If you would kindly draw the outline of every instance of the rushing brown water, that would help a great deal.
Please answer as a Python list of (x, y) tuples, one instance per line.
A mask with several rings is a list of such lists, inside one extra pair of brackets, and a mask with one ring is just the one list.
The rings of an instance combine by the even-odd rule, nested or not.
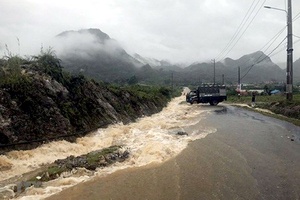
[[(58, 141), (45, 144), (33, 150), (21, 151), (12, 151), (6, 154), (0, 156), (0, 180), (5, 180), (37, 169), (44, 165), (54, 162), (57, 159), (61, 159), (71, 155), (78, 156), (99, 149), (105, 148), (114, 145), (121, 145), (131, 153), (130, 158), (125, 162), (116, 164), (110, 167), (99, 169), (93, 174), (84, 171), (72, 175), (72, 173), (53, 181), (46, 183), (40, 188), (28, 188), (18, 199), (43, 199), (66, 188), (90, 179), (96, 176), (104, 176), (118, 170), (133, 167), (143, 166), (153, 163), (161, 163), (179, 154), (182, 150), (186, 148), (189, 142), (194, 140), (203, 138), (208, 134), (217, 131), (213, 128), (205, 128), (200, 131), (187, 132), (189, 126), (196, 124), (204, 118), (207, 111), (199, 109), (194, 109), (194, 106), (187, 105), (184, 101), (186, 97), (182, 96), (172, 100), (165, 109), (159, 113), (151, 116), (142, 118), (133, 123), (127, 125), (119, 124), (112, 125), (107, 128), (98, 130), (84, 137), (77, 139), (76, 143), (72, 143), (65, 141)], [(182, 136), (177, 135), (178, 131), (185, 131), (189, 134)]]
[(139, 200), (143, 199), (156, 200), (189, 200), (193, 199), (202, 200), (231, 199), (279, 200), (284, 199), (293, 200), (300, 199), (300, 173), (299, 169), (300, 163), (300, 127), (253, 112), (227, 105), (215, 106), (192, 106), (196, 109), (208, 109), (213, 111), (197, 124), (190, 126), (187, 130), (202, 130), (204, 126), (213, 126), (218, 130), (203, 139), (193, 141), (178, 155), (162, 163), (148, 165), (141, 167), (124, 169), (105, 177), (96, 177), (92, 180), (76, 185), (50, 197), (46, 200), (97, 200), (102, 199), (125, 200)]

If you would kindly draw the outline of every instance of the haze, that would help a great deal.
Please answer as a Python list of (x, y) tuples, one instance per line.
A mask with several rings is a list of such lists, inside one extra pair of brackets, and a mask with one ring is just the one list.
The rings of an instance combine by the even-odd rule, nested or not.
[[(63, 1), (54, 0), (50, 1), (28, 0), (0, 0), (0, 52), (3, 56), (6, 51), (6, 45), (13, 54), (28, 55), (38, 54), (42, 46), (46, 48), (50, 45), (54, 50), (61, 51), (59, 44), (52, 41), (57, 34), (67, 30), (76, 30), (90, 28), (98, 28), (117, 41), (130, 54), (137, 53), (143, 56), (179, 63), (209, 61), (219, 56), (218, 60), (227, 57), (237, 59), (242, 56), (259, 50), (286, 25), (286, 17), (284, 12), (261, 8), (265, 5), (286, 9), (285, 0), (272, 0), (267, 1), (261, 0), (202, 0), (155, 0), (151, 1), (143, 0), (113, 0), (107, 1), (101, 0), (71, 1), (67, 0)], [(241, 37), (228, 53), (220, 54), (226, 46), (240, 25), (251, 5), (257, 5), (241, 33)], [(265, 53), (269, 53), (278, 45), (277, 53), (270, 58), (275, 62), (286, 62), (285, 42), (279, 45), (286, 35), (286, 29)], [(294, 40), (294, 60), (298, 59), (300, 55), (298, 49), (300, 47), (299, 43), (300, 30), (299, 25), (300, 19), (296, 18), (293, 24)], [(300, 13), (300, 1), (293, 1), (293, 18)], [(78, 43), (75, 40), (68, 43)], [(253, 18), (252, 24), (249, 22)]]

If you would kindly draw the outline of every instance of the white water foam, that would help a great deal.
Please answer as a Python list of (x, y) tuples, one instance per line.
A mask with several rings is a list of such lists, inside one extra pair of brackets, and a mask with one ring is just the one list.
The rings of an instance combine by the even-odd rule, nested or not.
[[(12, 151), (5, 155), (0, 155), (0, 165), (6, 165), (10, 170), (0, 171), (0, 180), (4, 180), (15, 176), (19, 176), (27, 172), (37, 169), (42, 166), (53, 162), (58, 159), (62, 159), (71, 155), (78, 156), (96, 150), (108, 147), (114, 145), (121, 145), (129, 149), (131, 157), (123, 163), (117, 163), (112, 166), (100, 169), (93, 175), (104, 176), (118, 170), (130, 167), (134, 167), (146, 165), (155, 162), (163, 162), (175, 156), (183, 150), (187, 146), (189, 142), (198, 139), (203, 138), (208, 134), (217, 131), (213, 128), (208, 128), (194, 131), (183, 136), (176, 135), (177, 131), (185, 131), (186, 128), (196, 124), (204, 118), (206, 111), (202, 110), (196, 105), (191, 106), (183, 102), (185, 100), (182, 96), (173, 99), (163, 111), (149, 117), (145, 117), (127, 125), (117, 124), (112, 125), (107, 128), (100, 129), (84, 137), (77, 139), (76, 143), (72, 143), (65, 141), (58, 141), (45, 144), (33, 150), (21, 151)], [(42, 188), (28, 188), (23, 195), (18, 199), (42, 199), (60, 191), (65, 188), (90, 179), (92, 176), (83, 175), (78, 177), (72, 177), (62, 178), (44, 183)]]

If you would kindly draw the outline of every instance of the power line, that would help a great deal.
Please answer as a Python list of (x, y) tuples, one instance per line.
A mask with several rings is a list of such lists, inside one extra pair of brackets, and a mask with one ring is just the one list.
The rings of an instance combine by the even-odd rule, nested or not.
[[(264, 52), (268, 50), (271, 46), (278, 38), (283, 32), (286, 28), (286, 26), (280, 30), (274, 37), (273, 35), (273, 38), (261, 48), (261, 51), (264, 51)], [(270, 45), (264, 50), (263, 49), (270, 43)], [(273, 42), (270, 41), (274, 40), (273, 41)]]
[[(273, 44), (284, 31), (286, 29), (287, 25), (285, 25), (282, 29), (273, 36), (263, 47), (258, 50), (259, 51), (266, 52)], [(263, 52), (260, 56), (260, 57), (257, 58), (255, 62), (254, 60), (254, 63), (258, 61), (264, 54)], [(251, 60), (249, 60), (239, 65), (241, 66), (245, 64)], [(263, 48), (268, 47), (265, 49)]]
[(239, 25), (237, 29), (232, 37), (225, 47), (221, 52), (216, 58), (217, 60), (225, 51), (226, 53), (226, 51), (235, 39), (239, 33), (242, 29), (246, 22), (245, 21), (246, 17), (248, 19), (247, 17), (251, 9), (254, 4), (254, 2), (257, 0), (253, 0), (252, 4), (251, 5), (247, 11), (247, 12), (243, 19)]
[(251, 66), (247, 72), (246, 72), (244, 76), (241, 77), (241, 80), (250, 72), (253, 67), (254, 66), (260, 63), (270, 56), (277, 48), (278, 50), (278, 47), (286, 40), (286, 36), (271, 52), (262, 59), (259, 61), (251, 65)]
[[(266, 52), (276, 40), (285, 29), (286, 29), (287, 25), (279, 31), (267, 44), (263, 47), (262, 48), (260, 51)], [(273, 54), (268, 57), (271, 57), (275, 55), (276, 55), (282, 51), (286, 49), (286, 47), (284, 47), (284, 48)], [(293, 21), (297, 20), (296, 17), (298, 16), (299, 19), (300, 15), (300, 11), (293, 19)], [(268, 43), (272, 41), (273, 39), (273, 42), (269, 45), (267, 49), (263, 50), (262, 49), (267, 46)], [(261, 54), (261, 55), (255, 62), (259, 60), (261, 58), (263, 54)], [(286, 8), (286, 4), (285, 5), (285, 9)], [(298, 36), (293, 35), (296, 37)], [(286, 0), (285, 1), (285, 3), (286, 3)]]
[[(285, 29), (286, 29), (287, 25), (279, 31), (266, 45), (263, 45), (265, 46), (261, 48), (260, 51), (266, 52), (276, 40)], [(286, 47), (284, 47), (284, 48), (273, 54), (269, 55), (269, 57), (272, 57), (285, 50), (286, 50)], [(294, 20), (295, 22), (297, 15), (299, 19), (300, 15), (300, 11), (293, 19), (293, 22)], [(263, 50), (263, 48), (267, 46), (273, 39), (273, 42), (269, 45), (267, 49)], [(259, 60), (262, 57), (263, 53), (261, 55), (255, 62)], [(299, 39), (296, 43), (295, 41), (294, 44), (295, 44), (300, 41)], [(300, 37), (299, 37), (295, 35), (292, 36), (296, 37), (300, 38)]]
[[(284, 50), (285, 50), (286, 47), (283, 49), (275, 53), (273, 52), (278, 49), (281, 44), (285, 41), (286, 37), (267, 55), (263, 59), (259, 60), (264, 54), (262, 53), (256, 60), (253, 64), (247, 67), (248, 68), (249, 68), (245, 74), (241, 79), (242, 79), (250, 72), (254, 65), (256, 65), (260, 63), (264, 60), (269, 57), (271, 57), (279, 53)], [(267, 43), (263, 46), (261, 50), (265, 48), (266, 47), (268, 47), (264, 50), (267, 51), (278, 38), (281, 34), (286, 28), (287, 25), (282, 29)], [(259, 9), (254, 17), (248, 25), (246, 29), (245, 29), (243, 33), (240, 37), (242, 37), (242, 36), (247, 29), (250, 25), (262, 7), (263, 5), (262, 5), (260, 9)], [(300, 18), (300, 11), (293, 19), (293, 21), (295, 21)], [(300, 39), (293, 43), (295, 44), (299, 42), (300, 42)], [(294, 35), (294, 37), (300, 38), (299, 36)], [(243, 63), (244, 64), (250, 61), (250, 60), (247, 61)], [(233, 47), (228, 51), (230, 52)], [(263, 4), (266, 2), (264, 0)], [(240, 38), (239, 38), (236, 43), (237, 43)], [(224, 58), (226, 56), (225, 54)]]
[[(246, 19), (240, 30), (239, 30), (237, 35), (235, 35), (234, 39), (230, 44), (224, 53), (227, 51), (228, 52), (224, 55), (223, 55), (221, 59), (218, 60), (223, 60), (231, 51), (234, 47), (241, 37), (239, 37), (233, 45), (233, 47), (232, 44), (234, 41), (238, 36), (238, 35), (243, 29), (245, 30), (249, 27), (249, 23), (248, 25), (246, 28), (246, 29), (244, 29), (244, 25), (245, 26), (248, 21), (250, 17), (253, 13), (257, 6), (260, 1), (260, 0), (255, 4), (255, 5), (252, 9), (252, 4), (250, 8), (251, 12), (250, 14), (245, 16), (246, 18)], [(231, 45), (232, 47), (228, 50), (228, 49)], [(253, 4), (255, 2), (254, 0)], [(242, 34), (243, 35), (245, 31)]]
[[(236, 45), (248, 29), (258, 14), (259, 12), (262, 8), (266, 1), (267, 0), (264, 0), (264, 1), (253, 17), (250, 22), (249, 22), (247, 26), (239, 37), (234, 44), (222, 58), (222, 59), (219, 60), (221, 60), (224, 59), (231, 51)], [(253, 9), (251, 14), (252, 14), (257, 6), (259, 2), (257, 2), (257, 4), (256, 4), (254, 9)]]
[(299, 19), (300, 17), (300, 12), (293, 18), (293, 22)]
[[(285, 27), (279, 31), (276, 35), (263, 46), (259, 51), (263, 51), (263, 52), (267, 51), (270, 47), (276, 40), (285, 29)], [(255, 17), (258, 13), (262, 7), (265, 2), (263, 2), (263, 3), (258, 11), (254, 17), (251, 22), (253, 21)], [(238, 65), (240, 65), (241, 66), (245, 64), (251, 60), (248, 60), (243, 63)], [(256, 59), (256, 61), (255, 62), (259, 60), (264, 54), (262, 53), (260, 57)], [(268, 47), (267, 49), (263, 50), (269, 43), (271, 43)], [(273, 39), (273, 43), (272, 41)]]
[[(265, 54), (262, 52), (266, 52), (271, 46), (278, 38), (284, 30), (285, 30), (286, 26), (284, 27), (271, 38), (263, 47), (258, 50), (258, 51), (262, 51), (261, 55), (253, 62), (255, 63)], [(243, 66), (244, 65), (248, 62), (250, 61), (250, 59), (242, 63), (239, 63), (239, 66)], [(252, 70), (249, 68), (252, 68), (252, 65), (246, 66), (244, 70)], [(269, 43), (269, 46), (267, 47), (267, 46)], [(266, 47), (268, 48), (265, 49), (264, 49)], [(272, 53), (274, 51), (273, 49)], [(269, 57), (271, 57), (270, 55)], [(284, 49), (285, 51), (285, 48)]]
[[(281, 34), (285, 29), (285, 27), (279, 31), (267, 44), (263, 47), (262, 47), (260, 51), (265, 52), (271, 47)], [(256, 60), (255, 62), (257, 62), (264, 54), (263, 52)], [(265, 46), (266, 47), (268, 43), (270, 43), (268, 47), (264, 50), (263, 50), (264, 48)], [(274, 40), (273, 41), (273, 42), (270, 41)]]
[[(282, 51), (286, 51), (286, 47), (284, 47), (282, 48), (276, 52), (272, 54), (269, 54), (268, 58), (269, 56), (270, 58), (282, 52)], [(293, 43), (294, 45), (300, 42), (300, 39), (299, 39), (294, 42)], [(299, 36), (298, 38), (300, 38)]]
[(284, 0), (285, 10), (287, 10), (287, 2), (288, 1)]
[[(259, 51), (266, 52), (278, 38), (280, 35), (285, 29), (285, 27), (279, 31), (276, 35), (271, 38), (272, 39), (268, 41)], [(254, 62), (254, 63), (258, 61), (264, 54), (265, 53), (261, 53), (261, 54)], [(243, 62), (245, 63), (240, 64), (240, 66), (244, 65), (245, 64), (251, 60), (249, 59), (250, 60)], [(265, 50), (264, 48), (268, 45), (268, 46)]]
[[(253, 6), (256, 0), (254, 0), (252, 3), (243, 19), (235, 33), (231, 39), (225, 47), (221, 52), (216, 58), (219, 61), (225, 58), (231, 51), (236, 45), (241, 38), (245, 33), (257, 15), (262, 8), (266, 1), (267, 0), (264, 1), (259, 9), (251, 20), (248, 24), (246, 28), (237, 40), (236, 39), (239, 34), (242, 30), (257, 6), (259, 4), (260, 0), (256, 3), (254, 7)], [(280, 35), (285, 29), (287, 25), (282, 29), (267, 43), (259, 50), (264, 52), (268, 50)], [(294, 22), (300, 18), (300, 11), (293, 19)], [(235, 39), (236, 40), (235, 42), (232, 47), (228, 50), (228, 49), (232, 44), (234, 41)], [(227, 50), (227, 52), (220, 60), (220, 58)], [(269, 45), (264, 51), (263, 49), (269, 44)], [(258, 58), (259, 60), (263, 54)], [(251, 13), (249, 15), (249, 13), (251, 9)], [(247, 63), (248, 61), (244, 62)]]
[[(272, 57), (282, 52), (282, 51), (286, 51), (286, 47), (283, 48), (276, 52), (270, 55), (269, 57)], [(298, 41), (293, 42), (294, 45), (298, 43), (299, 41), (300, 43), (300, 39), (296, 40)], [(300, 37), (299, 36), (299, 38), (300, 38)]]

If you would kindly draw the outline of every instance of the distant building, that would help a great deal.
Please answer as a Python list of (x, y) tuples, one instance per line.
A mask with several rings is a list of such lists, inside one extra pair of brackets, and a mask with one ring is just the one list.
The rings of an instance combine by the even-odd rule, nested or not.
[(276, 89), (274, 90), (273, 90), (269, 93), (272, 95), (281, 94), (281, 91)]

